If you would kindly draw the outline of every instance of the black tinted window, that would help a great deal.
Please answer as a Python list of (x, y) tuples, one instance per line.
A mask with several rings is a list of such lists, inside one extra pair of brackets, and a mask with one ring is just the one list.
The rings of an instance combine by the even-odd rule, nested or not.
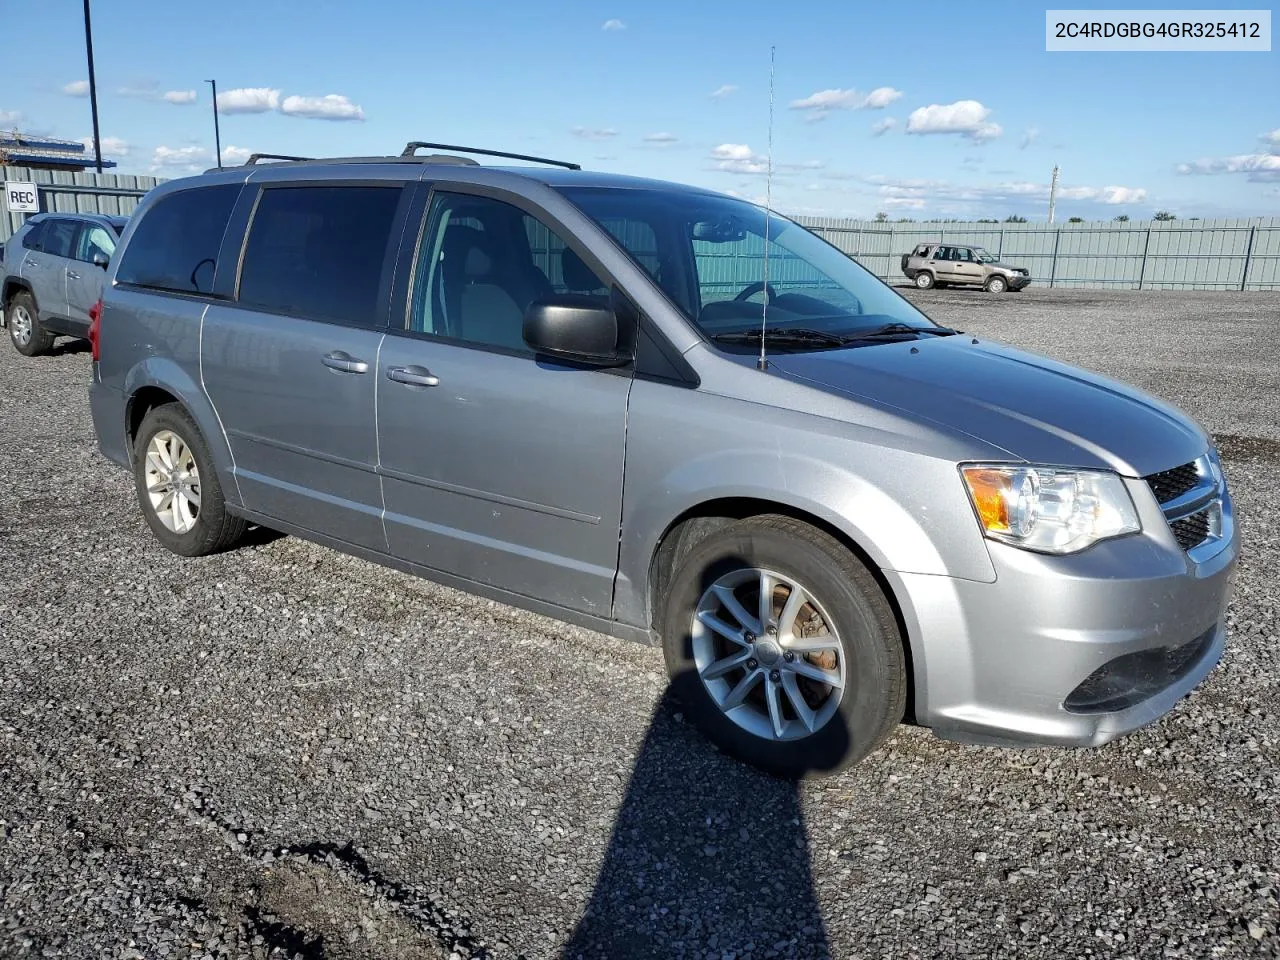
[(241, 189), (239, 183), (184, 190), (159, 200), (142, 218), (123, 253), (117, 276), (118, 281), (153, 288), (191, 293), (206, 293), (211, 290), (219, 250), (231, 211)]
[(41, 240), (41, 248), (44, 253), (55, 256), (68, 258), (72, 256), (78, 232), (79, 225), (76, 221), (60, 220), (51, 220), (46, 223)]
[(41, 242), (45, 225), (44, 220), (33, 225), (23, 236), (23, 247), (27, 249), (37, 250), (41, 250)]
[(328, 320), (362, 326), (380, 325), (379, 293), (401, 186), (325, 186), (265, 189), (253, 216), (241, 271), (238, 296), (239, 302), (308, 319)]

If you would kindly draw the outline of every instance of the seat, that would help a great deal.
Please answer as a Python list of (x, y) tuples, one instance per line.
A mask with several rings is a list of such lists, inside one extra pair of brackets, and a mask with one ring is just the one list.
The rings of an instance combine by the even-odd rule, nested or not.
[(521, 278), (519, 269), (502, 271), (499, 266), (506, 260), (486, 232), (469, 226), (451, 225), (446, 234), (443, 251), (442, 270), (445, 315), (447, 323), (447, 335), (472, 342), (517, 349), (524, 348), (522, 329), (524, 313), (536, 295), (533, 284)]

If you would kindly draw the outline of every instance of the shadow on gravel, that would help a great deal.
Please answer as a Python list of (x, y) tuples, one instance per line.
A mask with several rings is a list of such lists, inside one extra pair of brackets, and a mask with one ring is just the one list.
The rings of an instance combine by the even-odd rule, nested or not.
[(51, 356), (72, 355), (90, 352), (90, 345), (88, 341), (83, 339), (61, 339), (49, 350), (48, 355)]
[(563, 953), (564, 960), (701, 957), (708, 956), (814, 958), (831, 956), (811, 873), (807, 838), (797, 784), (770, 777), (718, 753), (679, 713), (679, 705), (668, 690), (656, 708), (627, 789), (592, 896)]

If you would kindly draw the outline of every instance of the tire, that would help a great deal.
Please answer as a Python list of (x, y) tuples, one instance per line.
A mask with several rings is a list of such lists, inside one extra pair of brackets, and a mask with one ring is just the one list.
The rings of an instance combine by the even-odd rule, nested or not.
[[(698, 542), (676, 564), (661, 621), (664, 653), (673, 691), (690, 717), (723, 752), (768, 772), (789, 779), (829, 775), (855, 764), (881, 744), (904, 716), (907, 680), (903, 643), (892, 608), (869, 570), (833, 537), (793, 518), (771, 515), (732, 522)], [(723, 604), (726, 591), (759, 630), (760, 571), (774, 578), (771, 609), (775, 624), (758, 637)], [(802, 590), (797, 612), (788, 613), (794, 584)], [(836, 679), (840, 685), (815, 682), (814, 673)], [(796, 697), (809, 713), (808, 721), (800, 712)], [(709, 617), (722, 629), (707, 627)]]
[[(185, 557), (203, 556), (228, 549), (242, 537), (248, 526), (247, 521), (228, 513), (213, 462), (198, 428), (187, 412), (174, 402), (151, 409), (145, 416), (134, 441), (133, 468), (139, 505), (146, 522), (158, 541), (172, 552)], [(170, 506), (166, 509), (165, 491)]]
[(1007, 281), (1002, 277), (997, 275), (989, 278), (984, 285), (984, 289), (988, 292), (999, 294), (1005, 292), (1009, 289)]
[(926, 271), (922, 271), (916, 275), (914, 281), (915, 285), (918, 289), (925, 290), (932, 289), (935, 285), (935, 279), (933, 274)]
[(16, 350), (24, 356), (33, 357), (47, 353), (54, 343), (55, 335), (45, 330), (40, 323), (38, 317), (38, 309), (34, 298), (28, 290), (19, 290), (11, 297), (5, 312), (11, 341)]

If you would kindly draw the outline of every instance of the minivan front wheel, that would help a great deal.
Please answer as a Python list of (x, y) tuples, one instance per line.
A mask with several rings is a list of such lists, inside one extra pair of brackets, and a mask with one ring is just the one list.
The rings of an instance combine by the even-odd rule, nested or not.
[(903, 716), (906, 690), (905, 657), (894, 614), (874, 577), (846, 548), (828, 534), (791, 517), (765, 516), (733, 522), (695, 545), (677, 565), (663, 620), (664, 651), (674, 692), (693, 719), (724, 752), (779, 776), (798, 777), (834, 773), (862, 759), (887, 737)]
[(141, 510), (153, 534), (166, 548), (182, 556), (195, 557), (226, 550), (240, 539), (247, 527), (247, 521), (228, 513), (214, 467), (199, 430), (186, 412), (175, 404), (166, 404), (149, 410), (135, 437), (133, 462), (136, 492)]
[(37, 306), (31, 294), (24, 290), (14, 294), (9, 303), (6, 315), (11, 341), (17, 351), (25, 356), (32, 357), (46, 353), (52, 346), (55, 339), (54, 335), (44, 330), (39, 322)]

